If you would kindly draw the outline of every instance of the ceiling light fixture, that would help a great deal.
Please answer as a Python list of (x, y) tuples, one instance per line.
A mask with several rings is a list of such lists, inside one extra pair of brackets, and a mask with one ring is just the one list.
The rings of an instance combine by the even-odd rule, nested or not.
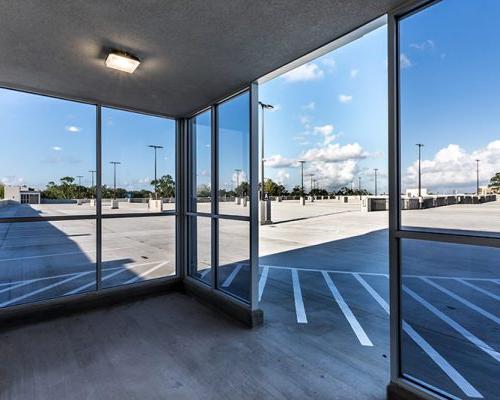
[(105, 64), (108, 68), (111, 68), (129, 73), (133, 73), (140, 64), (140, 60), (136, 57), (130, 54), (123, 52), (114, 51), (108, 54), (106, 59)]

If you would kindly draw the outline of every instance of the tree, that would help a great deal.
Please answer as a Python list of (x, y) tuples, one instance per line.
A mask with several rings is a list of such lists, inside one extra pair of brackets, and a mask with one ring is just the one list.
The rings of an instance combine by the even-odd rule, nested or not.
[(500, 188), (500, 172), (497, 172), (490, 180), (490, 182), (488, 186), (488, 187), (492, 188), (490, 187)]
[(167, 174), (156, 180), (152, 180), (151, 183), (155, 188), (155, 192), (162, 197), (175, 197), (175, 183), (171, 175)]
[(304, 194), (302, 189), (300, 185), (299, 187), (298, 185), (293, 188), (291, 193), (289, 193), (293, 196), (303, 196), (303, 194)]
[(249, 183), (247, 182), (241, 182), (239, 186), (235, 188), (234, 192), (236, 196), (241, 197), (246, 196), (249, 192)]
[(149, 198), (152, 196), (152, 192), (148, 190), (142, 189), (143, 190), (132, 191), (127, 194), (129, 194), (131, 198), (138, 198), (136, 199), (143, 198)]
[(60, 179), (60, 184), (57, 184), (53, 181), (48, 182), (46, 188), (41, 193), (41, 198), (52, 199), (79, 199), (93, 197), (94, 192), (94, 188), (88, 188), (84, 186), (75, 184), (75, 178), (68, 176), (66, 176)]
[(270, 196), (281, 196), (288, 195), (288, 192), (286, 188), (282, 185), (278, 184), (270, 179), (265, 180), (264, 188), (264, 192), (268, 192)]
[(312, 190), (311, 191), (311, 195), (316, 196), (327, 196), (328, 194), (327, 190), (323, 189), (316, 188)]
[(0, 184), (0, 199), (3, 199), (4, 197), (4, 185), (2, 184)]
[(211, 196), (211, 190), (209, 185), (205, 184), (202, 184), (198, 186), (197, 191), (197, 196), (207, 198)]
[(358, 189), (352, 189), (345, 186), (335, 192), (332, 193), (339, 196), (358, 196), (369, 195), (372, 194), (365, 189), (360, 190)]

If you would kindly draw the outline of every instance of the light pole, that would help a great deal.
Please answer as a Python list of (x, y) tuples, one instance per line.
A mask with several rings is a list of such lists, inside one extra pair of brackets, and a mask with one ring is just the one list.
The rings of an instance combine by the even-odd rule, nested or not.
[(116, 166), (122, 163), (121, 162), (113, 161), (112, 161), (109, 163), (113, 165), (114, 175), (114, 185), (113, 183), (114, 191), (114, 198), (116, 201)]
[(375, 186), (375, 196), (377, 196), (378, 195), (377, 190), (377, 176), (378, 168), (374, 168), (374, 172)]
[(155, 199), (157, 199), (157, 184), (158, 186), (157, 177), (157, 149), (162, 149), (163, 147), (164, 146), (156, 145), (149, 145), (147, 146), (154, 149), (154, 169), (155, 195)]
[[(242, 170), (240, 169), (234, 169), (234, 170), (236, 174), (236, 187), (234, 191), (235, 191), (235, 195), (237, 195), (236, 191), (238, 189), (239, 185), (239, 177)], [(239, 196), (235, 196), (237, 197)]]
[(96, 170), (90, 170), (87, 172), (91, 173), (91, 187), (94, 187), (94, 175), (96, 172)]
[(77, 175), (79, 176), (75, 176), (78, 178), (79, 186), (81, 186), (81, 179), (84, 177), (80, 175)]
[(306, 161), (302, 160), (297, 161), (301, 164), (301, 196), (304, 196), (304, 165)]
[(417, 143), (416, 146), (418, 146), (418, 160), (419, 158), (418, 165), (418, 196), (421, 197), (421, 148), (425, 145), (421, 143)]
[(478, 159), (476, 159), (476, 192), (478, 196), (480, 191), (479, 184), (479, 164), (480, 160)]
[(265, 224), (270, 218), (266, 215), (266, 204), (264, 203), (265, 171), (265, 160), (264, 156), (265, 152), (264, 140), (265, 136), (265, 109), (269, 110), (274, 108), (274, 106), (270, 104), (266, 104), (260, 101), (258, 102), (261, 107), (262, 111), (261, 116), (262, 114), (261, 137), (261, 198), (260, 196), (261, 204), (261, 224)]
[(361, 187), (361, 176), (359, 176), (358, 179), (358, 188), (360, 200), (361, 200), (362, 196)]

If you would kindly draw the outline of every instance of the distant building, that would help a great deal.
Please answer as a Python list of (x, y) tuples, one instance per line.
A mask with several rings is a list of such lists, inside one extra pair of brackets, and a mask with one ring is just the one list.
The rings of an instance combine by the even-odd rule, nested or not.
[[(409, 188), (411, 189), (406, 189), (406, 197), (418, 197), (418, 188)], [(423, 197), (428, 195), (427, 190), (426, 188), (421, 188), (421, 196)]]
[(4, 200), (10, 200), (18, 202), (22, 204), (40, 204), (41, 197), (41, 193), (32, 188), (28, 188), (27, 186), (4, 186)]

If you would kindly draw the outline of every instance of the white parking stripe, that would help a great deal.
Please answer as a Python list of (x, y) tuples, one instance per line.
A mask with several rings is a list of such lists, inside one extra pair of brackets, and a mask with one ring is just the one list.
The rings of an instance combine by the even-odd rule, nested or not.
[[(275, 269), (286, 269), (284, 270), (297, 269), (298, 271), (313, 272), (321, 272), (325, 271), (331, 273), (344, 274), (348, 274), (357, 273), (361, 275), (376, 276), (383, 276), (388, 277), (387, 273), (383, 273), (360, 271), (332, 270), (325, 268), (320, 268), (316, 267), (312, 268), (298, 268), (285, 266), (267, 265), (260, 265), (260, 269), (266, 266)], [(462, 279), (468, 281), (491, 282), (495, 282), (499, 280), (496, 278), (484, 278), (468, 277), (464, 278), (458, 277), (451, 277), (428, 275), (402, 275), (403, 277), (412, 278), (419, 278), (424, 277), (434, 279), (443, 279), (447, 280), (451, 279), (455, 280), (458, 279)]]
[(352, 312), (330, 277), (327, 272), (323, 271), (322, 274), (326, 283), (330, 290), (333, 296), (337, 302), (342, 312), (348, 321), (350, 325), (357, 337), (362, 346), (373, 346), (373, 344), (368, 337), (366, 333), (361, 326), (359, 322)]
[[(421, 348), (442, 371), (459, 387), (466, 396), (473, 398), (483, 398), (483, 396), (443, 357), (417, 332), (405, 321), (403, 321), (402, 326), (404, 332), (408, 334), (413, 341)], [(358, 274), (354, 272), (354, 276), (388, 314), (390, 313), (388, 303)]]
[(17, 288), (25, 286), (32, 283), (32, 281), (25, 281), (8, 287), (0, 290), (0, 293), (13, 290)]
[[(132, 266), (119, 269), (116, 271), (103, 277), (100, 281), (105, 281), (125, 271), (129, 271), (133, 268), (135, 268), (139, 266), (154, 264), (156, 262), (147, 262), (149, 263), (144, 263), (132, 265)], [(66, 293), (64, 294), (66, 295), (70, 295), (78, 293), (90, 287), (94, 287), (96, 286), (96, 282), (90, 282)]]
[[(60, 253), (55, 253), (39, 255), (27, 256), (22, 257), (8, 258), (0, 259), (0, 262), (12, 261), (23, 260), (41, 258), (52, 257), (68, 255), (81, 254), (95, 253), (97, 251), (95, 250), (87, 250), (85, 251), (70, 252)], [(103, 251), (112, 251), (125, 249), (129, 249), (131, 247), (119, 247), (121, 248), (103, 249)]]
[(469, 331), (461, 325), (428, 302), (416, 293), (407, 287), (403, 285), (403, 290), (418, 302), (426, 308), (440, 319), (447, 324), (480, 349), (495, 359), (500, 362), (500, 354), (487, 344)]
[(471, 398), (483, 398), (480, 392), (476, 389), (443, 357), (421, 336), (404, 320), (402, 324), (403, 329), (422, 350), (437, 364), (464, 393), (467, 396)]
[(200, 273), (200, 276), (203, 280), (207, 274), (211, 271), (211, 268), (208, 268), (206, 269)]
[(162, 263), (148, 270), (143, 272), (136, 276), (123, 283), (125, 284), (129, 284), (135, 282), (144, 277), (148, 275), (158, 269), (170, 262), (167, 261)]
[[(69, 276), (73, 276), (86, 271), (82, 271), (80, 272), (70, 273), (54, 275), (46, 277), (36, 278), (31, 279), (27, 280), (23, 280), (13, 281), (8, 283), (4, 283), (0, 284), (0, 286), (9, 285), (15, 284), (23, 282), (35, 282), (47, 280), (64, 277)], [(102, 270), (104, 271), (109, 271), (119, 269), (123, 267), (109, 267), (111, 268), (106, 268)], [(94, 269), (95, 272), (95, 263), (93, 267)]]
[(262, 271), (259, 281), (258, 292), (258, 301), (260, 302), (262, 298), (263, 292), (267, 281), (269, 268), (268, 266), (265, 266)]
[(308, 323), (305, 311), (299, 279), (297, 269), (291, 269), (293, 289), (294, 293), (294, 299), (296, 312), (297, 322), (303, 324)]
[(371, 286), (357, 273), (353, 273), (353, 275), (361, 284), (374, 298), (381, 307), (385, 310), (387, 314), (390, 314), (390, 309), (388, 304)]
[(450, 290), (434, 282), (427, 278), (420, 278), (425, 282), (463, 304), (487, 318), (495, 322), (500, 325), (500, 318), (499, 318), (466, 299), (456, 294)]
[(463, 284), (476, 290), (496, 300), (500, 301), (500, 296), (494, 294), (469, 282), (465, 281), (467, 280), (457, 278), (457, 280)]
[(237, 264), (237, 265), (225, 280), (222, 285), (222, 287), (226, 287), (230, 286), (234, 279), (241, 269), (242, 268), (242, 264)]
[(87, 271), (89, 272), (84, 272), (70, 277), (58, 282), (52, 284), (31, 292), (29, 292), (23, 295), (2, 303), (0, 303), (0, 307), (4, 307), (8, 305), (12, 304), (24, 299), (35, 295), (53, 288), (59, 286), (76, 279), (91, 273), (95, 273), (95, 271)]

